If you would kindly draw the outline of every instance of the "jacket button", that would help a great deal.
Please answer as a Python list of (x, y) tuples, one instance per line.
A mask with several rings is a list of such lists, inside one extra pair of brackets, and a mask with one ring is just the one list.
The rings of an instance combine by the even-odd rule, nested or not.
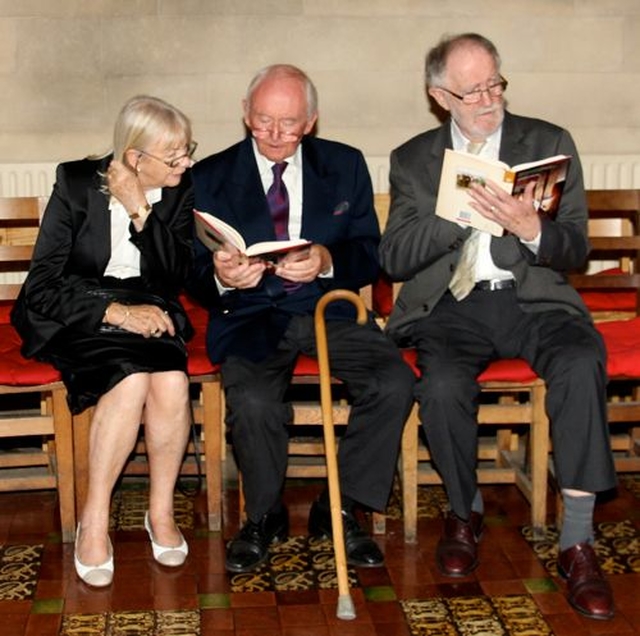
[(424, 304), (422, 307), (422, 309), (424, 313), (428, 313), (429, 309), (429, 305), (428, 304)]

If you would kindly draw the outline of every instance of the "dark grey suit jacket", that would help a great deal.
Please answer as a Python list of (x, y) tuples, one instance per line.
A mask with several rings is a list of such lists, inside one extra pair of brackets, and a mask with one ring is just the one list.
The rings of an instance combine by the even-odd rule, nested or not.
[[(382, 266), (394, 281), (404, 281), (387, 327), (389, 333), (397, 342), (404, 343), (414, 321), (429, 314), (446, 291), (460, 256), (462, 245), (471, 230), (435, 216), (435, 206), (445, 147), (452, 148), (450, 121), (440, 127), (418, 135), (392, 152), (390, 168), (391, 205), (389, 218), (379, 249)], [(585, 262), (589, 249), (587, 230), (588, 214), (580, 162), (574, 142), (567, 131), (547, 122), (506, 113), (503, 125), (500, 159), (510, 165), (537, 160), (557, 154), (570, 154), (572, 158), (556, 221), (543, 219), (540, 247), (536, 256), (514, 236), (492, 237), (491, 256), (498, 267), (512, 271), (517, 283), (517, 297), (524, 311), (540, 311), (562, 309), (571, 313), (589, 315), (580, 296), (567, 282), (565, 272), (578, 268)]]

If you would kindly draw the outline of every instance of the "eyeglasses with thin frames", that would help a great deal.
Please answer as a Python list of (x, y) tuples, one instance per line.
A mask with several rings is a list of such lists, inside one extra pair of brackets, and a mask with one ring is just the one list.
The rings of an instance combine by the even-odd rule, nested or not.
[[(278, 136), (284, 141), (294, 141), (302, 137), (302, 132), (298, 131), (284, 131), (281, 129), (277, 129)], [(253, 127), (251, 131), (254, 137), (258, 139), (265, 139), (272, 136), (276, 129), (272, 128), (257, 128)]]
[(163, 159), (147, 152), (142, 150), (137, 150), (142, 154), (156, 160), (161, 162), (170, 169), (174, 169), (179, 166), (181, 162), (187, 159), (191, 160), (197, 148), (198, 142), (192, 141), (189, 145), (187, 153), (184, 154), (170, 160)]
[(470, 105), (475, 104), (480, 102), (484, 93), (488, 93), (490, 97), (497, 97), (502, 96), (508, 85), (508, 81), (504, 77), (500, 75), (500, 80), (487, 86), (486, 88), (478, 88), (463, 94), (459, 94), (444, 87), (436, 87), (446, 92), (466, 104)]

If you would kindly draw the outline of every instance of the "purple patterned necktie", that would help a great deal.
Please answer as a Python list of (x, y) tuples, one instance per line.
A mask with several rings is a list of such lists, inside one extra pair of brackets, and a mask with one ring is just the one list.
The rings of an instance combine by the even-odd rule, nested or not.
[(282, 175), (287, 166), (287, 162), (273, 164), (272, 169), (275, 178), (267, 193), (267, 199), (274, 225), (276, 238), (279, 240), (284, 240), (289, 239), (288, 225), (289, 215), (289, 201), (286, 187), (282, 179)]

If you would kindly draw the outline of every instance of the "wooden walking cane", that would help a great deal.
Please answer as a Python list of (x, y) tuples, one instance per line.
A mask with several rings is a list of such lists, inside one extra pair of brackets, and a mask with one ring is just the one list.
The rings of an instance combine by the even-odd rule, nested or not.
[(340, 490), (332, 406), (331, 379), (324, 312), (327, 305), (335, 300), (346, 300), (355, 305), (358, 311), (357, 324), (365, 324), (367, 317), (365, 305), (361, 297), (349, 290), (332, 290), (321, 297), (316, 306), (315, 313), (315, 329), (320, 377), (321, 407), (331, 514), (332, 532), (338, 587), (337, 618), (350, 621), (356, 617), (355, 608), (349, 590)]

